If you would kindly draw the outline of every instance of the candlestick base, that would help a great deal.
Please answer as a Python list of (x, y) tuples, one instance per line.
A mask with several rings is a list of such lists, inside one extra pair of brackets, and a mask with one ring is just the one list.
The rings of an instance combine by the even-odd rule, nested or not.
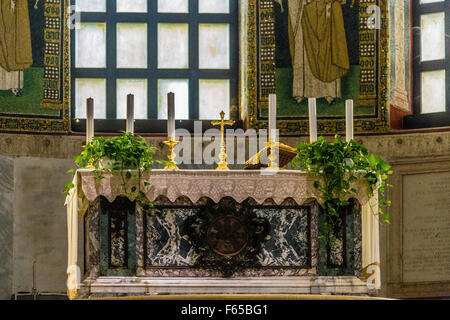
[(224, 135), (222, 135), (221, 151), (219, 155), (220, 162), (219, 162), (217, 167), (216, 170), (230, 170), (226, 161), (227, 157), (225, 144)]
[(219, 162), (217, 167), (216, 170), (230, 170), (226, 162), (221, 162), (223, 161)]
[(267, 146), (267, 149), (269, 153), (270, 151), (268, 158), (270, 161), (266, 170), (280, 170), (278, 163), (278, 156), (277, 158), (276, 154), (279, 154), (274, 152), (277, 147), (278, 149), (278, 146), (275, 140), (269, 139)]
[(95, 168), (95, 166), (91, 163), (89, 163), (86, 167), (86, 169), (94, 170)]
[[(90, 160), (87, 166), (86, 165), (86, 169), (88, 169), (92, 170), (96, 169), (94, 165), (93, 164), (93, 158), (90, 158)], [(89, 139), (86, 143), (85, 147), (83, 148), (87, 149), (92, 147), (92, 143)]]
[(167, 156), (169, 161), (164, 169), (165, 170), (179, 170), (179, 169), (174, 160), (175, 160), (176, 155), (174, 151), (174, 147), (180, 143), (180, 142), (173, 139), (169, 137), (168, 140), (169, 141), (164, 141), (164, 145), (165, 143), (169, 148), (169, 152)]
[(230, 126), (232, 125), (236, 122), (232, 120), (228, 120), (226, 121), (224, 120), (225, 114), (226, 113), (222, 110), (220, 114), (221, 120), (219, 121), (210, 121), (213, 126), (221, 125), (221, 151), (219, 155), (220, 162), (218, 164), (218, 168), (217, 166), (216, 170), (230, 170), (227, 164), (226, 160), (227, 156), (226, 153), (225, 132), (225, 128), (224, 130), (225, 125)]

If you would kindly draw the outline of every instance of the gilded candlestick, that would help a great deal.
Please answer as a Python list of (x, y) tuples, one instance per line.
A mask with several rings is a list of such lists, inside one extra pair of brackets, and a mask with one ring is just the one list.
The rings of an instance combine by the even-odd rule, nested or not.
[(216, 170), (230, 170), (227, 164), (226, 160), (227, 156), (226, 153), (225, 132), (224, 128), (226, 124), (227, 125), (231, 126), (236, 122), (232, 120), (228, 120), (226, 121), (224, 120), (225, 114), (224, 110), (220, 113), (221, 119), (220, 121), (213, 121), (210, 123), (214, 126), (219, 125), (221, 126), (221, 151), (219, 155), (220, 162), (218, 164), (218, 168), (217, 166)]
[(171, 137), (168, 137), (168, 140), (163, 142), (169, 147), (169, 152), (167, 156), (169, 161), (169, 162), (164, 169), (167, 170), (177, 170), (179, 169), (175, 162), (175, 159), (176, 155), (174, 151), (174, 147), (180, 143), (180, 142)]
[[(94, 170), (95, 168), (95, 166), (93, 164), (93, 159), (91, 158), (87, 166), (86, 165), (86, 169), (89, 169)], [(87, 144), (85, 146), (86, 149), (91, 147), (92, 145), (92, 143), (91, 142), (87, 142)]]
[(275, 152), (276, 148), (278, 148), (279, 147), (275, 139), (271, 138), (269, 138), (267, 148), (268, 152), (270, 152), (271, 153), (267, 156), (270, 161), (267, 168), (269, 170), (279, 170), (279, 163), (278, 165), (279, 160), (277, 156), (278, 152)]

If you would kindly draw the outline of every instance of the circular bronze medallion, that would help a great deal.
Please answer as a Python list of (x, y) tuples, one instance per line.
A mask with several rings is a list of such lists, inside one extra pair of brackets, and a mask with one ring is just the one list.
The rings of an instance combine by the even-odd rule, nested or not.
[(207, 241), (212, 250), (216, 253), (223, 256), (233, 256), (239, 254), (244, 249), (247, 244), (248, 238), (247, 230), (245, 226), (237, 217), (231, 215), (227, 215), (218, 218), (209, 226), (207, 234)]

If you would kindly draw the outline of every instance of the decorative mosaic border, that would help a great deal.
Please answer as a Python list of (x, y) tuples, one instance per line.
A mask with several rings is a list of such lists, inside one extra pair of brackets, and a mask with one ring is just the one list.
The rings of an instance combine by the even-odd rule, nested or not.
[[(377, 3), (381, 10), (381, 30), (371, 30), (365, 27), (368, 16), (365, 10), (360, 10), (360, 24), (365, 26), (360, 28), (360, 58), (361, 72), (360, 87), (361, 91), (359, 103), (364, 105), (377, 107), (376, 117), (359, 118), (355, 119), (354, 126), (355, 133), (378, 133), (387, 132), (389, 128), (389, 110), (388, 106), (389, 84), (389, 33), (388, 6), (386, 0), (360, 0), (360, 8), (366, 8)], [(275, 74), (275, 37), (270, 26), (274, 24), (273, 1), (267, 0), (248, 0), (248, 66), (247, 70), (248, 80), (247, 85), (248, 99), (248, 119), (249, 127), (257, 129), (267, 128), (267, 120), (258, 119), (258, 109), (267, 105), (267, 94), (275, 91)], [(279, 122), (280, 133), (286, 135), (308, 135), (308, 119), (293, 119)], [(318, 119), (318, 129), (320, 134), (345, 133), (345, 119)], [(377, 66), (377, 55), (378, 57), (378, 69)]]
[(34, 115), (19, 115), (15, 117), (7, 116), (0, 117), (0, 131), (15, 132), (62, 133), (67, 133), (70, 129), (69, 120), (70, 122), (70, 31), (67, 25), (64, 21), (68, 21), (70, 17), (70, 12), (65, 8), (69, 8), (69, 0), (45, 0), (45, 4), (44, 15), (45, 19), (44, 36), (45, 42), (44, 65), (44, 89), (43, 100), (41, 106), (44, 108), (59, 109), (61, 113), (59, 117), (55, 117)]
[(276, 68), (275, 57), (276, 47), (275, 28), (274, 5), (274, 0), (260, 0), (259, 16), (259, 55), (260, 59), (259, 68), (259, 77), (258, 81), (259, 85), (259, 96), (261, 101), (268, 101), (268, 95), (276, 92)]
[(45, 3), (44, 15), (45, 19), (44, 34), (45, 47), (44, 52), (44, 77), (43, 100), (41, 104), (42, 108), (58, 109), (58, 110), (62, 109), (61, 94), (61, 80), (60, 76), (61, 72), (61, 53), (62, 55), (61, 40), (61, 0), (46, 0)]

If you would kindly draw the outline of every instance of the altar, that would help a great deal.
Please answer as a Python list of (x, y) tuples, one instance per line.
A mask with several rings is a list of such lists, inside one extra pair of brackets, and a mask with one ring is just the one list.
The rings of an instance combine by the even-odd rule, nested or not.
[[(337, 239), (330, 244), (321, 237), (319, 226), (325, 217), (320, 206), (320, 195), (314, 187), (312, 178), (301, 171), (233, 170), (227, 171), (205, 170), (151, 170), (144, 179), (150, 183), (136, 188), (129, 187), (125, 195), (121, 173), (102, 173), (102, 180), (94, 170), (81, 169), (75, 173), (74, 186), (66, 200), (68, 225), (68, 289), (70, 299), (127, 296), (214, 294), (327, 294), (368, 295), (380, 288), (378, 198), (368, 196), (366, 181), (356, 181), (354, 187), (359, 191), (341, 213), (341, 222), (334, 232)], [(84, 273), (80, 272), (77, 255), (79, 242), (84, 246)], [(154, 206), (142, 206), (135, 201), (140, 189)], [(84, 226), (84, 240), (78, 239), (79, 220)]]

